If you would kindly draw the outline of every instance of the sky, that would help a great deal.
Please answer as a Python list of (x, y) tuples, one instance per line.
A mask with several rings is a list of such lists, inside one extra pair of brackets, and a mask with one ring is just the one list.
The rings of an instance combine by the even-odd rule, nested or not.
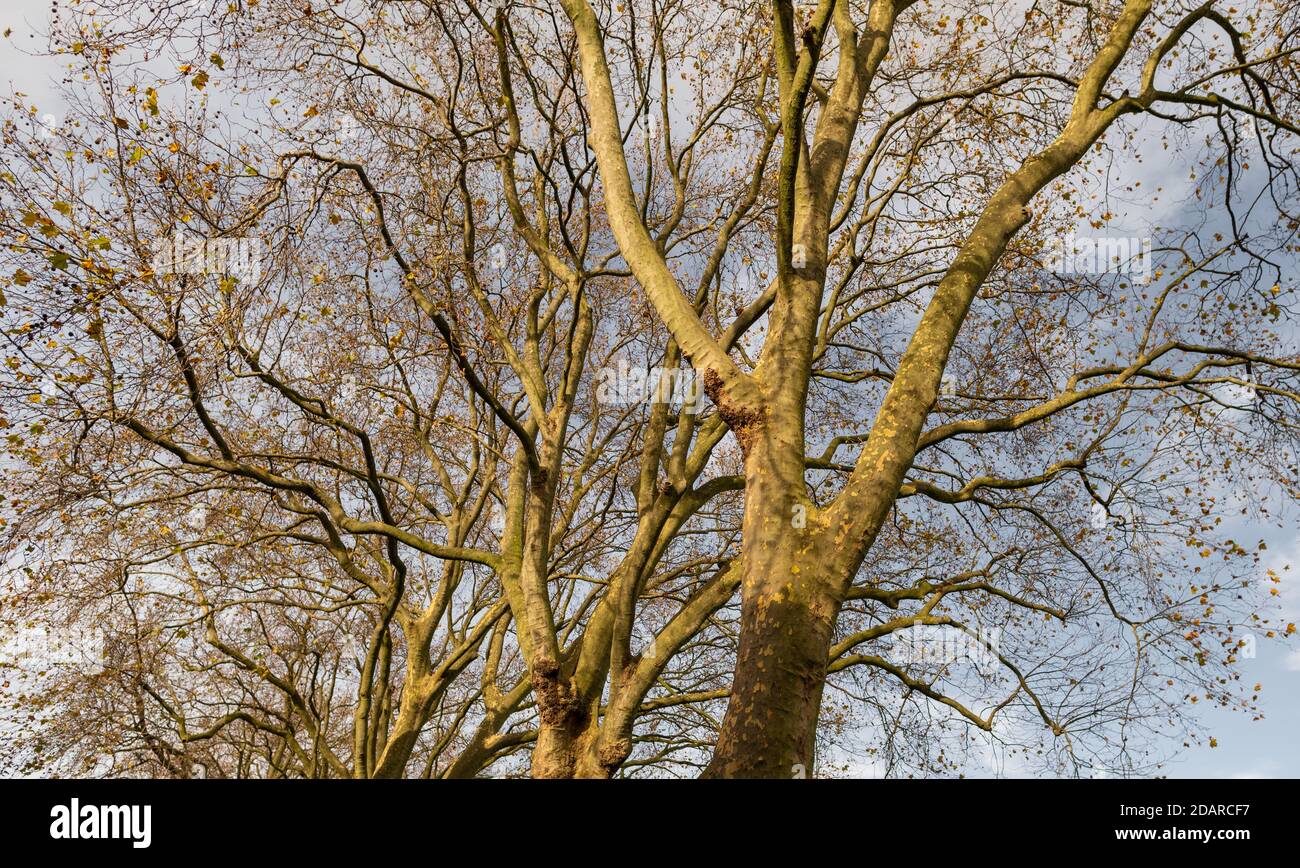
[[(1223, 778), (1300, 777), (1300, 678), (1300, 646), (1260, 641), (1256, 658), (1241, 661), (1242, 682), (1265, 685), (1258, 704), (1265, 717), (1255, 722), (1245, 714), (1210, 708), (1201, 711), (1202, 731), (1215, 737), (1218, 747), (1201, 746), (1185, 750), (1164, 770), (1171, 777)], [(6, 0), (0, 12), (0, 31), (10, 27), (9, 37), (0, 38), (0, 98), (7, 98), (16, 90), (26, 95), (27, 102), (39, 106), (39, 113), (60, 116), (62, 105), (56, 83), (64, 66), (54, 58), (30, 56), (42, 50), (51, 8), (50, 0)], [(1267, 542), (1269, 556), (1263, 565), (1284, 577), (1278, 601), (1284, 621), (1300, 622), (1300, 567), (1285, 568), (1300, 559), (1300, 514), (1293, 508), (1285, 513), (1284, 530), (1273, 526), (1242, 526), (1236, 539)], [(1122, 235), (1127, 220), (1135, 236), (1151, 224), (1178, 226), (1178, 205), (1187, 197), (1178, 195), (1177, 186), (1185, 182), (1185, 167), (1150, 160), (1132, 172), (1144, 180), (1144, 188), (1166, 187), (1160, 203), (1130, 208), (1111, 228)], [(987, 768), (989, 774), (1016, 775), (1014, 768)], [(875, 771), (868, 766), (854, 770), (868, 777)], [(1116, 165), (1116, 176), (1128, 175), (1122, 165)], [(1265, 581), (1263, 569), (1258, 580)]]

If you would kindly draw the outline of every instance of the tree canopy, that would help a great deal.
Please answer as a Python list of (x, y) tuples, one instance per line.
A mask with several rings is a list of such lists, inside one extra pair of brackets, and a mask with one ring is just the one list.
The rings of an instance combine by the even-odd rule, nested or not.
[(1146, 774), (1203, 734), (1196, 713), (1216, 704), (1254, 715), (1260, 687), (1240, 671), (1257, 644), (1295, 633), (1272, 605), (1259, 527), (1285, 521), (1297, 491), (1300, 355), (1295, 346), (1300, 8), (1295, 2), (876, 0), (535, 0), (243, 0), (178, 4), (109, 0), (58, 7), (49, 47), (67, 67), (59, 116), (13, 93), (0, 130), (0, 435), (4, 435), (0, 626), (97, 640), (98, 663), (7, 675), (6, 714), (23, 723), (4, 759), (10, 772), (174, 777), (763, 776), (976, 774), (992, 748), (1045, 775)]

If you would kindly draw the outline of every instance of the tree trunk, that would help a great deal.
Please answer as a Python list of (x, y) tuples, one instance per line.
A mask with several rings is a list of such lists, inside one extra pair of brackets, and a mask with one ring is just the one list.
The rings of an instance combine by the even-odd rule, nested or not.
[(703, 777), (744, 778), (788, 778), (810, 776), (814, 759), (814, 738), (834, 625), (842, 599), (843, 579), (833, 574), (835, 569), (822, 520), (804, 494), (802, 450), (792, 441), (797, 431), (780, 438), (775, 424), (750, 433), (742, 444), (746, 452), (746, 498), (742, 548), (742, 607), (740, 637), (730, 700), (714, 755)]
[(531, 776), (537, 779), (565, 779), (574, 777), (579, 758), (585, 751), (587, 742), (594, 734), (596, 708), (584, 703), (577, 694), (571, 678), (565, 678), (558, 672), (534, 672), (532, 680), (540, 718), (536, 743), (532, 753)]
[(393, 734), (386, 744), (372, 773), (372, 777), (383, 779), (398, 779), (404, 776), (406, 767), (418, 739), (422, 722), (399, 718)]
[[(403, 690), (394, 725), (370, 774), (375, 778), (397, 779), (404, 776), (405, 769), (424, 725), (428, 718), (429, 706), (441, 691), (431, 680), (415, 672), (408, 665), (407, 682)], [(420, 634), (412, 629), (412, 635), (420, 642)]]
[[(713, 757), (703, 777), (740, 778), (786, 778), (810, 776), (814, 761), (814, 740), (832, 635), (839, 604), (814, 574), (805, 582), (785, 580), (779, 571), (782, 564), (770, 562), (747, 565), (739, 645), (730, 701)], [(799, 563), (792, 562), (785, 566), (784, 573)]]

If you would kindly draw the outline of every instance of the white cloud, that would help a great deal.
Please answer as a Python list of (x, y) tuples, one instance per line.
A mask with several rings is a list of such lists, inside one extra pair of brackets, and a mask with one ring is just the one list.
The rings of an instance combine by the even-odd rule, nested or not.
[(1289, 671), (1296, 672), (1300, 672), (1300, 650), (1294, 650), (1284, 659), (1284, 667)]

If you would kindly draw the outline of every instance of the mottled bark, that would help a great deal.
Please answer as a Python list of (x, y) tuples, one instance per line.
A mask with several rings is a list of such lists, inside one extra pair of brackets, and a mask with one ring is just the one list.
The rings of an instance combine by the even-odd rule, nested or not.
[[(759, 591), (746, 596), (742, 609), (740, 643), (730, 703), (712, 760), (703, 776), (729, 778), (786, 778), (807, 776), (814, 765), (815, 733), (825, 677), (826, 661), (839, 604), (820, 582), (799, 583), (791, 581), (774, 593)], [(770, 584), (771, 574), (748, 577), (756, 584)], [(759, 570), (781, 569), (780, 562), (752, 567)]]
[(709, 777), (788, 777), (804, 775), (813, 767), (815, 730), (830, 645), (844, 585), (825, 546), (826, 526), (804, 493), (802, 449), (795, 444), (802, 435), (801, 418), (768, 418), (751, 436), (746, 457), (746, 496), (741, 563), (742, 601), (741, 630), (731, 696), (713, 758), (705, 774)]

